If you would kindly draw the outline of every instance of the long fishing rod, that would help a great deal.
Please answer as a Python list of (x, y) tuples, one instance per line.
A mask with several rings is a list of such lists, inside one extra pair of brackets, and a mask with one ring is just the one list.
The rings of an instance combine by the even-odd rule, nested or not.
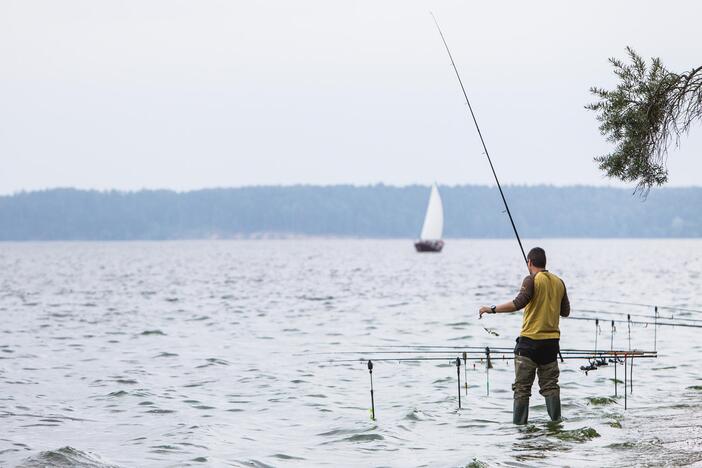
[[(462, 350), (459, 348), (450, 348), (446, 349), (434, 348), (432, 349), (410, 350), (398, 350), (348, 351), (324, 353), (319, 353), (330, 356), (347, 355), (351, 354), (359, 356), (351, 359), (335, 359), (331, 358), (325, 362), (351, 362), (371, 360), (387, 360), (394, 361), (400, 359), (445, 359), (436, 355), (443, 355), (453, 359), (457, 353), (463, 354), (463, 359), (472, 360), (481, 360), (486, 359), (488, 354), (494, 359), (512, 359), (513, 350), (509, 348), (490, 348), (489, 353), (485, 348), (481, 352), (470, 350)], [(566, 356), (570, 358), (586, 356), (588, 357), (597, 356), (610, 356), (626, 354), (632, 355), (650, 353), (650, 351), (635, 350), (595, 349), (565, 349), (560, 351)], [(388, 355), (392, 355), (389, 357), (383, 357)], [(397, 358), (391, 356), (401, 356)], [(409, 357), (406, 355), (414, 355)]]
[(694, 319), (683, 317), (679, 317), (658, 315), (636, 314), (624, 312), (606, 311), (601, 310), (583, 309), (570, 309), (575, 312), (594, 314), (602, 314), (614, 316), (628, 315), (632, 317), (636, 317), (649, 319), (654, 320), (662, 319), (666, 320), (681, 321), (698, 323), (702, 323), (702, 319)]
[(432, 12), (431, 14), (440, 35), (449, 57), (467, 104), (486, 156), (493, 174), (512, 227), (525, 262), (528, 263), (516, 226), (514, 222), (507, 202), (499, 181), (487, 148), (481, 131), (471, 105), (461, 78), (456, 66), (454, 60), (438, 22), (438, 21)]
[[(669, 322), (650, 322), (642, 321), (620, 320), (611, 320), (614, 322), (619, 323), (623, 323), (643, 325), (664, 326), (680, 327), (697, 328), (702, 328), (702, 324), (677, 323)], [(592, 317), (569, 317), (565, 320), (572, 320), (595, 321), (599, 319)]]
[[(378, 347), (371, 347), (367, 349), (360, 350), (338, 351), (311, 353), (305, 353), (304, 355), (312, 354), (327, 355), (362, 354), (377, 354), (400, 353), (414, 353), (425, 352), (429, 353), (438, 352), (454, 352), (459, 351), (468, 354), (485, 354), (485, 348), (465, 347), (458, 346), (454, 347), (450, 346), (413, 346), (394, 347), (390, 348)], [(494, 348), (490, 347), (491, 351), (501, 353), (512, 353), (514, 348)]]
[[(419, 345), (411, 344), (409, 345), (383, 345), (371, 346), (367, 349), (384, 349), (407, 348), (414, 348), (418, 349), (429, 348), (457, 349), (464, 350), (476, 350), (476, 352), (484, 352), (485, 347), (475, 346), (463, 346), (459, 345), (455, 346), (437, 345), (427, 345), (421, 344)], [(508, 349), (513, 350), (513, 348), (503, 347), (505, 348), (492, 348), (490, 349)]]
[[(456, 356), (449, 353), (444, 353), (444, 356), (425, 356), (403, 357), (374, 357), (371, 359), (366, 358), (348, 359), (332, 360), (328, 363), (351, 363), (366, 362), (370, 361), (375, 362), (413, 362), (436, 361), (445, 362), (449, 364), (455, 363)], [(585, 359), (589, 360), (598, 358), (619, 357), (627, 357), (628, 359), (641, 358), (657, 358), (657, 352), (632, 350), (633, 351), (602, 351), (562, 356), (566, 360), (580, 360)], [(499, 356), (493, 356), (491, 352), (489, 360), (497, 361), (495, 360), (505, 361), (514, 360), (514, 356), (509, 356), (505, 355)], [(467, 361), (482, 362), (486, 360), (486, 357), (467, 357), (462, 360)]]
[[(327, 352), (313, 353), (320, 355), (350, 355), (348, 354), (363, 355), (400, 354), (442, 354), (459, 352), (468, 355), (482, 355), (486, 354), (485, 350), (479, 351), (469, 348), (433, 346), (435, 347), (421, 347), (413, 349), (411, 346), (404, 349), (382, 350), (375, 349), (367, 350)], [(560, 350), (563, 354), (579, 354), (588, 353), (593, 354), (609, 352), (616, 352), (613, 350), (608, 351), (595, 349), (564, 349)], [(513, 354), (514, 348), (494, 348), (490, 348), (492, 354)]]
[(595, 302), (615, 304), (641, 307), (650, 308), (658, 307), (658, 309), (662, 309), (676, 311), (696, 313), (702, 313), (702, 310), (696, 309), (684, 308), (675, 306), (671, 306), (650, 304), (612, 300), (598, 299), (582, 298), (583, 301)]

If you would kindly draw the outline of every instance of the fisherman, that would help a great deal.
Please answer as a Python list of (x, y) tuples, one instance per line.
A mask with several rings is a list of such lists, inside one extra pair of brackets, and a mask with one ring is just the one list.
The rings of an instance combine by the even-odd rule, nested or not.
[(552, 421), (561, 420), (560, 389), (558, 384), (559, 372), (557, 358), (559, 351), (559, 316), (566, 317), (570, 315), (570, 305), (565, 284), (560, 278), (546, 269), (546, 255), (544, 249), (535, 246), (527, 256), (527, 263), (530, 274), (524, 278), (520, 291), (514, 300), (503, 304), (481, 307), (479, 313), (480, 319), (484, 314), (505, 313), (514, 312), (524, 308), (522, 327), (515, 349), (515, 381), (512, 387), (514, 392), (513, 413), (513, 423), (520, 425), (526, 424), (528, 420), (529, 400), (533, 383), (537, 373), (541, 396), (544, 396), (548, 413)]

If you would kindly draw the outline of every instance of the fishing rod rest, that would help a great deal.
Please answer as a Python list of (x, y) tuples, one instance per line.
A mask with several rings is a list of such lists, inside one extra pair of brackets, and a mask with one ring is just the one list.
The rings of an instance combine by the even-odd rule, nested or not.
[(458, 404), (458, 408), (460, 411), (461, 407), (461, 383), (460, 370), (461, 362), (460, 357), (456, 357), (455, 361), (456, 367), (457, 376)]
[(490, 392), (489, 375), (489, 369), (493, 367), (492, 364), (490, 354), (490, 348), (486, 346), (485, 350), (486, 356), (486, 392), (489, 397)]
[(465, 388), (466, 396), (468, 395), (468, 382), (467, 384), (468, 378), (467, 355), (467, 354), (464, 350), (463, 354), (464, 378), (464, 384)]
[(370, 384), (371, 406), (371, 418), (374, 422), (376, 419), (375, 415), (374, 398), (373, 380), (372, 376), (373, 368), (373, 364), (371, 360), (368, 360), (367, 366), (369, 371), (370, 379)]

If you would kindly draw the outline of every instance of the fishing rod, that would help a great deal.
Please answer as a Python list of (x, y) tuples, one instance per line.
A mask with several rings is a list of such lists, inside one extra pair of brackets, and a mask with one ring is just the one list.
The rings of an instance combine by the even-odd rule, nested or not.
[[(361, 363), (370, 361), (375, 362), (393, 362), (397, 363), (404, 362), (428, 362), (437, 361), (449, 363), (455, 362), (455, 356), (446, 354), (440, 357), (426, 357), (422, 356), (410, 357), (389, 357), (381, 358), (375, 357), (369, 358), (347, 359), (328, 361), (331, 363)], [(578, 355), (567, 355), (563, 356), (563, 360), (587, 360), (599, 358), (620, 357), (627, 357), (628, 359), (641, 358), (658, 358), (655, 354), (652, 355), (637, 351), (622, 351), (618, 352), (601, 352)], [(514, 356), (493, 356), (491, 353), (490, 360), (493, 361), (499, 360), (504, 361), (514, 360)], [(470, 362), (481, 362), (486, 361), (486, 357), (478, 358), (473, 358), (461, 359)]]
[[(481, 355), (486, 353), (484, 347), (479, 351), (473, 348), (461, 347), (444, 347), (440, 346), (424, 347), (420, 347), (416, 349), (411, 349), (412, 347), (408, 346), (409, 349), (378, 350), (378, 349), (355, 351), (347, 351), (327, 352), (313, 353), (320, 355), (346, 355), (350, 354), (363, 355), (396, 354), (436, 354), (461, 352), (467, 355), (470, 354)], [(613, 350), (608, 351), (595, 349), (565, 349), (559, 350), (564, 354), (602, 353), (607, 352), (616, 352)], [(502, 354), (513, 354), (514, 348), (496, 348), (490, 347), (491, 353)]]
[(652, 308), (656, 307), (660, 309), (685, 312), (698, 313), (702, 313), (702, 310), (672, 306), (649, 304), (630, 302), (614, 300), (594, 299), (584, 298), (583, 301), (597, 302), (624, 305), (641, 307)]
[[(461, 352), (467, 355), (480, 355), (485, 354), (485, 350), (481, 352), (469, 350), (464, 351), (462, 348), (458, 348), (452, 349), (448, 348), (444, 349), (437, 348), (435, 349), (403, 350), (389, 350), (385, 351), (379, 350), (356, 352), (358, 351), (344, 351), (333, 353), (335, 355), (347, 355), (351, 354), (362, 355), (375, 355), (398, 354), (441, 354)], [(497, 350), (490, 348), (493, 353), (504, 354), (513, 353), (513, 349)], [(318, 353), (321, 354), (330, 354), (328, 353)]]
[[(669, 322), (655, 322), (639, 321), (625, 320), (612, 320), (613, 322), (620, 323), (625, 323), (639, 325), (666, 326), (679, 327), (698, 328), (702, 328), (702, 324), (677, 323)], [(567, 320), (595, 321), (599, 319), (592, 317), (568, 317)]]
[(527, 258), (519, 235), (504, 194), (501, 185), (499, 181), (478, 123), (470, 102), (466, 91), (452, 55), (449, 48), (442, 31), (434, 14), (430, 12), (436, 26), (440, 35), (449, 57), (470, 112), (470, 114), (474, 123), (483, 148), (498, 188), (512, 227), (525, 262), (528, 264)]
[[(427, 353), (442, 352), (454, 352), (458, 351), (470, 354), (485, 354), (485, 347), (478, 348), (474, 347), (450, 346), (410, 346), (394, 347), (390, 349), (386, 349), (382, 347), (370, 347), (369, 349), (361, 350), (338, 351), (311, 353), (304, 354), (333, 355), (356, 354), (377, 354), (400, 353), (414, 353), (423, 352)], [(512, 348), (494, 348), (490, 348), (493, 352), (506, 353), (511, 353), (515, 350)]]
[[(410, 362), (437, 361), (454, 362), (457, 353), (452, 351), (444, 351), (426, 352), (430, 356), (424, 356), (419, 353), (408, 352), (395, 354), (403, 354), (400, 356), (390, 356), (384, 357), (385, 353), (377, 352), (373, 353), (369, 353), (360, 357), (351, 359), (331, 359), (327, 361), (319, 361), (333, 364), (340, 363), (367, 362), (367, 361), (378, 362)], [(564, 350), (562, 359), (574, 360), (577, 359), (588, 359), (616, 357), (641, 358), (656, 358), (658, 354), (654, 351), (630, 350)], [(487, 360), (514, 360), (514, 355), (510, 353), (504, 353), (491, 348), (490, 351), (483, 351), (483, 356), (469, 356), (467, 352), (463, 353), (463, 362), (472, 361), (481, 362)], [(407, 356), (407, 354), (416, 354), (413, 356)]]
[(577, 312), (593, 314), (601, 314), (617, 316), (628, 315), (632, 317), (636, 317), (649, 319), (656, 320), (660, 319), (669, 320), (691, 322), (698, 323), (702, 323), (702, 319), (694, 319), (683, 317), (666, 316), (658, 315), (634, 314), (635, 313), (618, 312), (598, 310), (588, 309), (572, 309), (572, 311)]
[[(437, 348), (448, 349), (473, 350), (477, 352), (484, 352), (485, 347), (475, 346), (464, 346), (456, 345), (458, 346), (435, 345), (417, 345), (411, 344), (409, 345), (384, 345), (370, 346), (369, 349), (400, 349), (404, 348), (425, 349)], [(493, 349), (506, 349), (513, 350), (513, 348), (504, 347), (500, 348), (490, 348)], [(348, 351), (340, 351), (336, 353), (348, 353)]]

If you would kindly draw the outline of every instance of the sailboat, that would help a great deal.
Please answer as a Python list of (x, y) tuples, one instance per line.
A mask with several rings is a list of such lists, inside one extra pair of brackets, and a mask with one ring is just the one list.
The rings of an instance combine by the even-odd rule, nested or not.
[(442, 238), (443, 226), (443, 207), (441, 198), (436, 184), (433, 184), (421, 232), (420, 239), (414, 244), (417, 252), (441, 252), (444, 245)]

